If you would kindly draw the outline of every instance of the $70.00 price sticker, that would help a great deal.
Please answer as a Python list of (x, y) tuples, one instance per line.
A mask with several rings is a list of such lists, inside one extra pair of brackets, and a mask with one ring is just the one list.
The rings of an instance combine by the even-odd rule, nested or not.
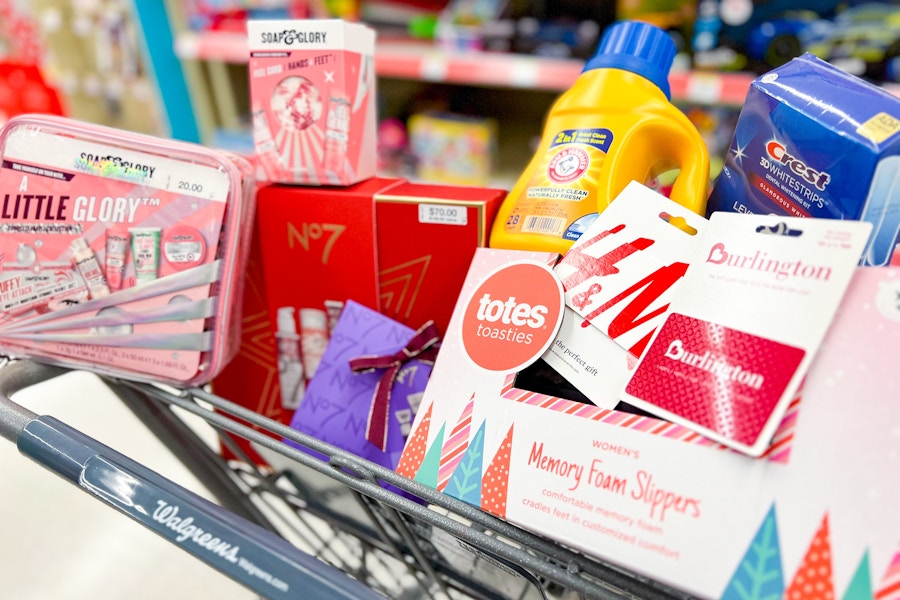
[(422, 223), (443, 224), (458, 225), (467, 225), (467, 221), (468, 207), (442, 204), (420, 204), (418, 208), (419, 222)]

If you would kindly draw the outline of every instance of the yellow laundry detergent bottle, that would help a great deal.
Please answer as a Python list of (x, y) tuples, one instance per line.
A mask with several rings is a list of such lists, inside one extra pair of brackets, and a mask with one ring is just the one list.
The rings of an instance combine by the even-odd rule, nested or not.
[(489, 243), (490, 247), (564, 253), (631, 180), (648, 183), (662, 173), (679, 169), (669, 197), (692, 211), (704, 215), (709, 188), (709, 152), (700, 134), (683, 112), (671, 103), (668, 75), (676, 53), (675, 44), (665, 31), (647, 23), (621, 20), (606, 31), (594, 56), (588, 61), (576, 82), (555, 101), (546, 118), (540, 147), (504, 201), (493, 224)]

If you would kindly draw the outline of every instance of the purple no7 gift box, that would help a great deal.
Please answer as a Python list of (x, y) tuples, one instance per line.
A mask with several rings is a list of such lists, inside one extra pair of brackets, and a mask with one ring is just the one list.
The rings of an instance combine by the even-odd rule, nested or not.
[[(397, 465), (414, 417), (432, 369), (437, 340), (430, 329), (424, 328), (418, 332), (358, 303), (348, 300), (333, 331), (321, 362), (291, 423), (292, 428), (391, 469)], [(380, 381), (385, 387), (380, 410), (376, 397)], [(377, 443), (367, 440), (367, 429), (370, 436)]]

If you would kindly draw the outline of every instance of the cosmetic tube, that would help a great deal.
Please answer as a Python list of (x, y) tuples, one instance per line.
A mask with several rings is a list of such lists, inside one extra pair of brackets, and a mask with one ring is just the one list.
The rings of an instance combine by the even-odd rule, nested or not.
[(78, 237), (71, 244), (72, 260), (85, 282), (92, 298), (101, 298), (109, 295), (110, 291), (105, 277), (94, 252), (83, 237)]
[(124, 273), (129, 242), (129, 237), (127, 233), (119, 229), (113, 228), (106, 231), (106, 241), (105, 270), (107, 283), (111, 291), (116, 291), (122, 288)]
[(277, 329), (275, 334), (277, 350), (277, 360), (282, 407), (287, 410), (296, 410), (302, 401), (305, 391), (304, 369), (301, 360), (300, 336), (297, 332), (296, 322), (293, 307), (288, 306), (277, 308)]
[(131, 235), (132, 254), (135, 271), (136, 284), (157, 280), (160, 258), (160, 243), (161, 229), (157, 227), (136, 227), (128, 229)]
[(312, 308), (301, 308), (300, 313), (301, 342), (303, 366), (307, 378), (312, 379), (321, 361), (329, 340), (328, 329), (328, 314), (323, 310)]

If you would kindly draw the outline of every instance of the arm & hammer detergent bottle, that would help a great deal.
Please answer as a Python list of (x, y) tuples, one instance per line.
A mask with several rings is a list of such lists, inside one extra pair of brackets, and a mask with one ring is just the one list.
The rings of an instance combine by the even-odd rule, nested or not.
[(680, 109), (671, 103), (668, 75), (677, 49), (666, 31), (644, 22), (621, 21), (608, 28), (594, 56), (588, 61), (576, 82), (555, 101), (546, 118), (539, 148), (504, 201), (492, 226), (490, 247), (565, 253), (596, 217), (633, 180), (645, 183), (674, 168), (679, 170), (671, 192), (671, 199), (703, 216), (710, 185), (708, 148), (698, 131)]

